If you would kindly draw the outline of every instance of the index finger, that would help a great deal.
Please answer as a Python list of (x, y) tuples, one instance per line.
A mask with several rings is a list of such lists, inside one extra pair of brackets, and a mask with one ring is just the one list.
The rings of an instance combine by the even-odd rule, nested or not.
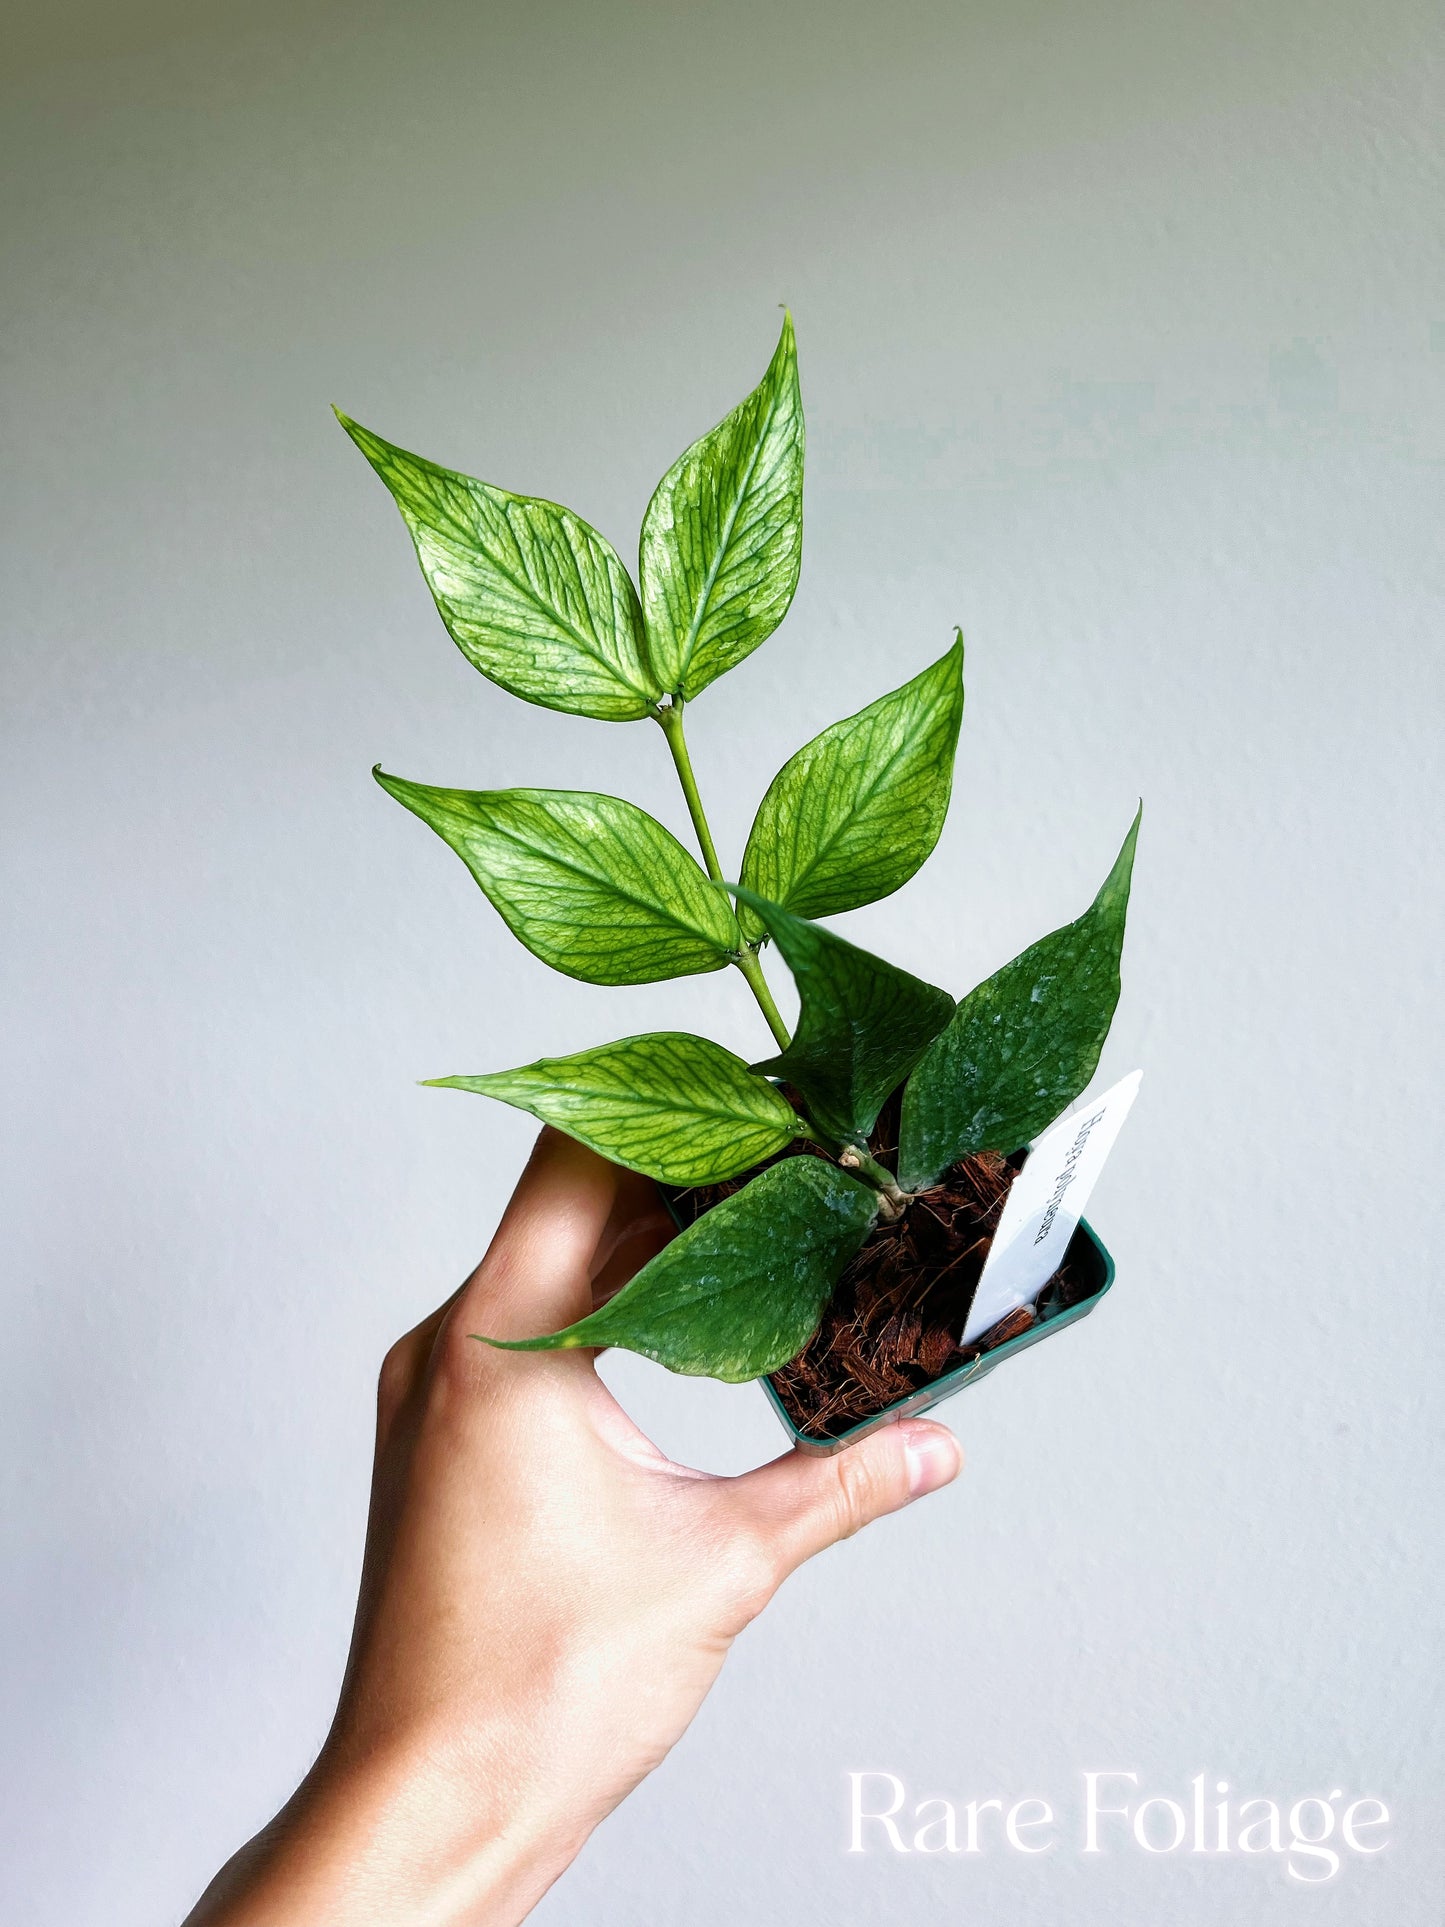
[(543, 1128), (484, 1259), (462, 1289), (451, 1316), (455, 1322), (492, 1337), (519, 1338), (559, 1330), (592, 1309), (592, 1281), (605, 1240), (615, 1239), (618, 1202), (630, 1191), (634, 1176), (549, 1126)]

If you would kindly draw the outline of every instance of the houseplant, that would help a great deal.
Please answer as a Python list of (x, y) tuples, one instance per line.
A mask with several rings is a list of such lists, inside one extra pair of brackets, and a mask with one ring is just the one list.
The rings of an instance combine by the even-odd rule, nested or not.
[[(342, 415), (340, 421), (397, 501), (445, 627), (470, 661), (503, 690), (552, 709), (620, 723), (650, 720), (662, 729), (688, 806), (702, 865), (653, 816), (616, 796), (561, 790), (463, 791), (374, 772), (381, 785), (455, 849), (515, 935), (552, 968), (590, 983), (630, 985), (735, 967), (754, 996), (778, 1049), (752, 1066), (708, 1039), (676, 1031), (636, 1036), (514, 1069), (433, 1080), (517, 1105), (666, 1187), (685, 1229), (610, 1301), (568, 1329), (513, 1342), (515, 1349), (622, 1345), (678, 1371), (736, 1381), (779, 1372), (817, 1332), (841, 1279), (892, 1265), (889, 1303), (910, 1317), (940, 1266), (973, 1272), (1011, 1175), (1007, 1159), (1067, 1107), (1091, 1079), (1115, 1008), (1138, 816), (1092, 905), (959, 1000), (840, 938), (819, 920), (885, 897), (910, 879), (933, 849), (945, 818), (963, 706), (962, 639), (909, 681), (816, 736), (785, 764), (765, 793), (733, 883), (716, 852), (690, 760), (683, 719), (694, 701), (770, 636), (790, 606), (799, 574), (804, 431), (792, 321), (789, 317), (759, 386), (666, 472), (642, 522), (638, 587), (603, 536), (558, 504), (512, 494), (407, 453)], [(770, 943), (794, 976), (801, 1009), (791, 1036), (770, 993), (761, 958)], [(943, 1252), (928, 1256), (924, 1217), (944, 1226)], [(936, 1357), (921, 1362), (923, 1383), (959, 1362)]]

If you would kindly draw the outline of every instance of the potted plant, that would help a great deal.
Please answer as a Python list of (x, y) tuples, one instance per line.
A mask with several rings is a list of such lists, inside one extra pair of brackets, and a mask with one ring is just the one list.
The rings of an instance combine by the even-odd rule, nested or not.
[[(760, 385), (663, 475), (643, 519), (637, 586), (606, 539), (563, 506), (511, 493), (408, 453), (342, 415), (341, 422), (397, 501), (446, 630), (480, 672), (517, 697), (566, 713), (660, 726), (684, 794), (702, 864), (651, 814), (615, 796), (556, 789), (459, 790), (375, 772), (378, 782), (455, 849), (513, 933), (545, 964), (591, 984), (638, 984), (733, 967), (745, 980), (775, 1040), (775, 1053), (751, 1065), (700, 1035), (645, 1033), (514, 1069), (433, 1080), (519, 1106), (662, 1186), (682, 1229), (615, 1297), (569, 1328), (514, 1343), (514, 1348), (625, 1346), (682, 1373), (763, 1380), (795, 1438), (826, 1450), (980, 1375), (1002, 1356), (1091, 1308), (1111, 1280), (1108, 1256), (1081, 1224), (1062, 1269), (1036, 1304), (965, 1352), (959, 1345), (965, 1311), (1022, 1148), (1072, 1103), (1092, 1077), (1119, 995), (1119, 970), (1138, 816), (1092, 904), (959, 1000), (846, 941), (819, 921), (895, 892), (933, 851), (947, 811), (963, 704), (961, 635), (935, 663), (808, 742), (781, 769), (764, 795), (733, 882), (718, 857), (690, 760), (683, 718), (709, 685), (768, 639), (789, 608), (799, 575), (804, 434), (792, 321), (789, 317)], [(790, 1035), (763, 974), (770, 943), (794, 977), (801, 1009)]]

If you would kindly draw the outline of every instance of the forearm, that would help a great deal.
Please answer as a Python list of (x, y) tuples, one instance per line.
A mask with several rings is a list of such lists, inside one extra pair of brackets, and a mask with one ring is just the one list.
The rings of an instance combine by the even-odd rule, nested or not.
[(504, 1815), (474, 1777), (429, 1759), (376, 1752), (364, 1760), (338, 1763), (324, 1756), (286, 1807), (220, 1871), (184, 1927), (512, 1927), (523, 1919), (579, 1851), (586, 1834), (571, 1818), (522, 1809)]

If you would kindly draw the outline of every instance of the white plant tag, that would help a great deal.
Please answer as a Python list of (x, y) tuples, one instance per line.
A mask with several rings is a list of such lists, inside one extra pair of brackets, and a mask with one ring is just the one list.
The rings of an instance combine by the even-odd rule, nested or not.
[(1060, 1265), (1084, 1207), (1138, 1091), (1143, 1071), (1136, 1070), (1098, 1098), (1088, 1099), (1037, 1138), (1013, 1182), (983, 1268), (960, 1342), (967, 1346), (1016, 1308), (1032, 1303)]

